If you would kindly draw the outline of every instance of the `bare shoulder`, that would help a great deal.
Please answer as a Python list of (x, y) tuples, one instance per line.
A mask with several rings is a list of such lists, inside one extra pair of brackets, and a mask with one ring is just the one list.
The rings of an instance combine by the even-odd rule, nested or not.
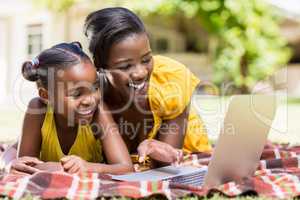
[(41, 128), (45, 118), (46, 109), (43, 108), (47, 108), (47, 104), (46, 106), (39, 98), (33, 98), (29, 103), (24, 118), (23, 123), (23, 127), (22, 131), (23, 135), (28, 136), (36, 137), (40, 135), (41, 135)]
[(31, 99), (28, 105), (28, 108), (36, 109), (40, 109), (38, 108), (42, 109), (47, 108), (47, 105), (44, 103), (42, 101), (39, 97), (34, 97), (36, 98)]
[(39, 97), (34, 97), (36, 98), (31, 99), (27, 107), (26, 115), (32, 120), (33, 119), (39, 121), (43, 121), (47, 110), (47, 105), (44, 103), (42, 101)]

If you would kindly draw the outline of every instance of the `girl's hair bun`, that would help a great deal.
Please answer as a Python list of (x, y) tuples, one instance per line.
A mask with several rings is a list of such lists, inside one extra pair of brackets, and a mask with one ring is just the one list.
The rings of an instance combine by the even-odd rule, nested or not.
[(25, 79), (29, 81), (37, 81), (38, 79), (38, 71), (37, 69), (38, 65), (38, 61), (37, 63), (35, 59), (31, 61), (27, 61), (23, 63), (22, 68), (22, 74)]
[(82, 46), (80, 42), (76, 41), (72, 42), (71, 43), (71, 44), (82, 50)]

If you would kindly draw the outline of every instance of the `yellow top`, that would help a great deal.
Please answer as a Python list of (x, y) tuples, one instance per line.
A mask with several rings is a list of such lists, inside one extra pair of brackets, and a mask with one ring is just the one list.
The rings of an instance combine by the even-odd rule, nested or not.
[[(79, 126), (76, 138), (72, 146), (69, 151), (68, 155), (76, 155), (89, 162), (98, 162), (98, 163), (103, 161), (102, 153), (102, 149), (100, 140), (95, 138), (91, 129), (89, 125)], [(50, 106), (48, 106), (44, 121), (41, 129), (42, 135), (42, 142), (41, 146), (40, 159), (43, 161), (49, 161), (58, 162), (61, 158), (65, 156), (61, 148), (58, 138), (57, 133), (53, 111)]]
[[(200, 80), (189, 71), (184, 65), (169, 58), (161, 56), (154, 56), (154, 65), (150, 80), (148, 93), (150, 106), (154, 119), (154, 126), (148, 136), (150, 138), (154, 138), (156, 135), (160, 127), (163, 120), (168, 120), (173, 119), (180, 115), (190, 103), (193, 92)], [(183, 150), (187, 152), (207, 152), (211, 150), (206, 131), (202, 121), (192, 106), (191, 105), (189, 114), (187, 127), (184, 141)]]

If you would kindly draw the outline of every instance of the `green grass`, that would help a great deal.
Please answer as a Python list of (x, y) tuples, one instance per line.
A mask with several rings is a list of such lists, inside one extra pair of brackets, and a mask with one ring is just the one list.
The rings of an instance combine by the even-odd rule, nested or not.
[(299, 104), (300, 106), (300, 98), (295, 98), (297, 97), (293, 98), (288, 98), (288, 102), (287, 100), (288, 104)]
[[(283, 102), (279, 107), (275, 121), (279, 128), (278, 130), (271, 130), (270, 139), (275, 142), (285, 143), (287, 142), (295, 144), (300, 144), (300, 125), (299, 121), (300, 111), (300, 99), (290, 98), (287, 101)], [(19, 135), (21, 131), (23, 117), (24, 113), (16, 108), (8, 107), (0, 107), (0, 142), (16, 140)], [(212, 200), (221, 199), (229, 199), (223, 196), (217, 194), (209, 198), (188, 197), (182, 198), (186, 200), (208, 199)], [(271, 198), (258, 197), (252, 196), (244, 197), (230, 198), (230, 199), (241, 200), (266, 200)], [(40, 199), (37, 197), (27, 196), (22, 199), (27, 199), (31, 200), (36, 199)], [(148, 199), (161, 199), (155, 196), (156, 197), (145, 198)], [(114, 199), (122, 199), (126, 200), (130, 198), (111, 198)], [(6, 197), (1, 199), (7, 199)]]

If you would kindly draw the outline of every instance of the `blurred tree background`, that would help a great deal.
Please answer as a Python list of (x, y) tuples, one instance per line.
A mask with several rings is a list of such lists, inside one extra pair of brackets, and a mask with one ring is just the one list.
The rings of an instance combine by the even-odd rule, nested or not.
[[(208, 33), (208, 55), (213, 66), (213, 81), (219, 86), (224, 83), (233, 83), (235, 89), (240, 93), (249, 93), (254, 85), (258, 82), (270, 76), (279, 68), (285, 66), (290, 57), (290, 51), (287, 46), (285, 41), (280, 35), (278, 23), (280, 19), (276, 14), (264, 0), (163, 0), (131, 0), (129, 1), (114, 1), (114, 5), (118, 5), (131, 8), (137, 12), (141, 16), (152, 18), (159, 16), (160, 22), (167, 24), (170, 18), (177, 23), (177, 28), (187, 36), (186, 47), (189, 51), (204, 49), (203, 44), (196, 39), (197, 33), (190, 28), (194, 26), (202, 26)], [(64, 15), (65, 20), (69, 20), (68, 11), (73, 5), (84, 0), (32, 0), (37, 4), (46, 7), (50, 10)], [(95, 3), (95, 0), (89, 0), (90, 3)]]
[(133, 9), (137, 10), (144, 15), (155, 15), (157, 14), (176, 17), (183, 15), (193, 21), (198, 21), (209, 34), (209, 48), (208, 50), (210, 58), (213, 64), (214, 72), (213, 76), (214, 82), (220, 86), (223, 83), (234, 83), (235, 88), (242, 93), (248, 93), (257, 82), (263, 80), (274, 73), (278, 68), (285, 66), (290, 57), (290, 51), (286, 44), (285, 40), (280, 36), (278, 23), (280, 19), (273, 9), (262, 0), (171, 0), (159, 0), (148, 2), (140, 1), (130, 1), (130, 5), (134, 5)]

